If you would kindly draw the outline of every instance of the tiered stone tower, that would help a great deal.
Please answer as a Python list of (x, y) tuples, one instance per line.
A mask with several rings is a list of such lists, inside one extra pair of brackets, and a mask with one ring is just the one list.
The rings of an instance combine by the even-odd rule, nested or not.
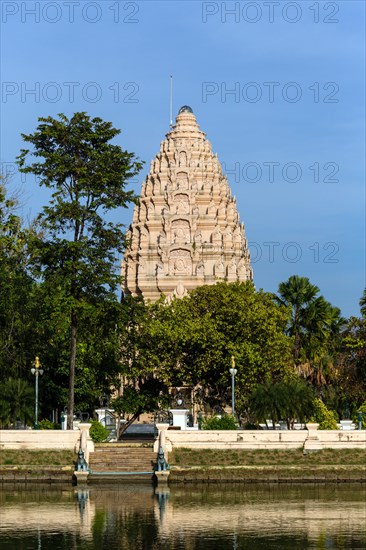
[(253, 275), (250, 263), (250, 257), (244, 231), (244, 225), (240, 223), (236, 204), (217, 157), (213, 154), (211, 145), (199, 127), (191, 108), (183, 105), (178, 114), (175, 125), (161, 144), (159, 153), (151, 163), (150, 172), (142, 186), (141, 196), (134, 210), (133, 222), (128, 231), (130, 246), (126, 251), (122, 265), (123, 291), (135, 295), (142, 295), (145, 300), (156, 301), (162, 293), (168, 297), (186, 295), (188, 291), (205, 284), (213, 284), (220, 279), (230, 282), (252, 280)]

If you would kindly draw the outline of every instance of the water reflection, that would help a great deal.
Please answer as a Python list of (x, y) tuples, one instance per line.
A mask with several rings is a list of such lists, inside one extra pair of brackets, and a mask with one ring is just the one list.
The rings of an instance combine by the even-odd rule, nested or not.
[(148, 485), (90, 486), (83, 488), (15, 485), (4, 485), (0, 495), (1, 512), (0, 545), (1, 550), (28, 549), (58, 550), (71, 549), (93, 550), (156, 549), (178, 550), (223, 549), (362, 549), (366, 547), (366, 502), (365, 486), (353, 484), (349, 485), (181, 485), (154, 489)]

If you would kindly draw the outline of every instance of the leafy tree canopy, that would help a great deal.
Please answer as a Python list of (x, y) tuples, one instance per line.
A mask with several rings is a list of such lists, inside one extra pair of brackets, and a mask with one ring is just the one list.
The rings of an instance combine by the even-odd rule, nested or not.
[(363, 292), (363, 294), (361, 298), (359, 303), (361, 310), (361, 314), (364, 319), (366, 319), (366, 287)]
[(295, 275), (289, 278), (288, 281), (281, 283), (278, 290), (278, 302), (291, 308), (291, 317), (287, 329), (287, 333), (294, 338), (294, 355), (296, 362), (312, 361), (323, 354), (325, 349), (331, 342), (332, 337), (339, 332), (344, 321), (341, 317), (339, 308), (334, 307), (321, 296), (318, 295), (320, 289), (315, 285), (311, 284), (308, 278)]
[(289, 320), (289, 312), (287, 308), (275, 304), (272, 295), (262, 291), (256, 292), (252, 283), (228, 283), (220, 282), (214, 285), (199, 287), (191, 292), (187, 297), (170, 303), (162, 302), (152, 305), (148, 310), (148, 318), (140, 327), (140, 349), (134, 361), (142, 367), (148, 365), (150, 370), (156, 372), (168, 384), (172, 386), (189, 385), (198, 388), (209, 388), (212, 398), (222, 403), (227, 401), (230, 376), (231, 357), (234, 356), (238, 372), (236, 378), (237, 395), (247, 396), (255, 384), (269, 375), (275, 378), (283, 376), (286, 371), (291, 372), (291, 339), (283, 333)]
[(35, 355), (32, 332), (35, 317), (34, 296), (36, 289), (36, 284), (29, 270), (29, 258), (28, 243), (33, 230), (22, 228), (22, 218), (17, 215), (18, 199), (9, 195), (5, 185), (4, 179), (0, 179), (0, 380), (8, 377), (10, 372), (13, 377), (25, 377), (31, 361)]
[[(135, 155), (110, 142), (121, 132), (99, 118), (91, 119), (86, 113), (80, 112), (69, 118), (61, 113), (57, 119), (50, 117), (39, 119), (39, 124), (34, 134), (22, 134), (23, 140), (31, 145), (33, 149), (22, 149), (17, 161), (21, 172), (35, 174), (39, 179), (40, 185), (49, 188), (52, 192), (51, 202), (44, 207), (39, 219), (45, 232), (44, 238), (34, 237), (33, 248), (38, 258), (39, 272), (46, 281), (63, 288), (65, 295), (64, 303), (69, 311), (70, 342), (68, 420), (70, 429), (74, 410), (74, 391), (78, 328), (81, 312), (103, 297), (111, 298), (111, 293), (117, 289), (119, 278), (116, 269), (116, 255), (122, 251), (125, 242), (121, 224), (109, 222), (107, 213), (120, 207), (125, 207), (135, 199), (133, 192), (125, 189), (128, 180), (139, 172), (142, 165)], [(36, 161), (28, 163), (30, 157), (35, 157)]]

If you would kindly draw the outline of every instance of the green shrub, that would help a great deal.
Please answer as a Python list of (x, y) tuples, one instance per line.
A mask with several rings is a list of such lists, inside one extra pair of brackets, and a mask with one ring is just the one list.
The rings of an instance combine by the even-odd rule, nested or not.
[(42, 419), (44, 420), (40, 420), (38, 424), (40, 430), (54, 430), (61, 429), (61, 426), (57, 423), (55, 423), (47, 419)]
[(314, 401), (315, 420), (319, 423), (319, 430), (336, 430), (338, 429), (336, 412), (328, 409), (321, 399), (317, 398)]
[(243, 427), (244, 430), (257, 430), (259, 429), (259, 425), (251, 422), (246, 422)]
[(362, 429), (366, 429), (366, 400), (357, 410), (357, 412), (353, 419), (354, 423), (358, 426), (358, 412), (362, 412), (363, 413), (362, 422)]
[(236, 421), (232, 415), (224, 415), (226, 416), (218, 417), (220, 416), (207, 417), (203, 420), (202, 427), (203, 430), (235, 430), (237, 429), (236, 425)]
[(91, 422), (90, 435), (91, 439), (96, 443), (98, 443), (102, 442), (108, 437), (109, 433), (107, 429), (97, 420), (92, 420)]

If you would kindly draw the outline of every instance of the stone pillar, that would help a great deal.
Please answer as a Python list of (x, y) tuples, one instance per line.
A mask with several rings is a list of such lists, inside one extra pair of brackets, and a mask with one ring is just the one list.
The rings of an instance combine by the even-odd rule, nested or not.
[(307, 423), (308, 434), (305, 441), (303, 449), (304, 454), (305, 453), (319, 450), (323, 449), (317, 433), (318, 428), (319, 424), (315, 423)]
[(173, 426), (182, 428), (180, 429), (182, 430), (186, 430), (187, 428), (187, 423), (189, 411), (188, 409), (170, 409), (171, 414), (172, 412), (173, 418)]
[(80, 431), (80, 435), (79, 444), (81, 449), (84, 453), (84, 458), (89, 466), (89, 456), (90, 452), (94, 452), (94, 443), (91, 438), (89, 432), (91, 425), (90, 423), (80, 423), (78, 427)]
[(167, 446), (166, 437), (166, 432), (169, 426), (169, 423), (157, 423), (156, 426), (158, 430), (158, 436), (154, 443), (154, 452), (158, 453), (159, 447), (162, 447), (165, 454), (168, 455), (168, 453), (171, 449), (168, 444)]
[(353, 420), (340, 420), (341, 430), (345, 430), (349, 431), (350, 430), (355, 430), (355, 424), (351, 421)]

